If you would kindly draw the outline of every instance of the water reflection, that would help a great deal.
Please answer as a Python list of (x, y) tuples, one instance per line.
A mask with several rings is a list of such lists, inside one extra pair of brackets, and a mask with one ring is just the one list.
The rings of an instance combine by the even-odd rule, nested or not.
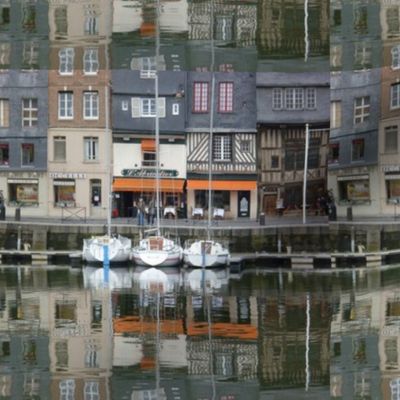
[(230, 276), (227, 270), (217, 271), (206, 277), (206, 290), (199, 282), (201, 273), (183, 269), (163, 272), (162, 286), (153, 284), (143, 287), (140, 277), (146, 271), (133, 268), (112, 269), (109, 288), (101, 285), (101, 269), (84, 267), (82, 271), (65, 267), (46, 268), (36, 267), (1, 267), (0, 272), (0, 392), (7, 398), (29, 398), (52, 399), (78, 398), (121, 399), (126, 398), (143, 399), (151, 395), (167, 399), (314, 398), (356, 398), (391, 399), (397, 393), (400, 374), (398, 344), (400, 321), (400, 291), (397, 286), (400, 271), (398, 267), (379, 271), (357, 270), (346, 272), (312, 274), (287, 272), (273, 273), (250, 270), (239, 276)]

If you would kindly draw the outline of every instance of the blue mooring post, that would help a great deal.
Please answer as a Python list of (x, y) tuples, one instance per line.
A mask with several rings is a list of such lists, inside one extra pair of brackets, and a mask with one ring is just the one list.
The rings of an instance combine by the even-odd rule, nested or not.
[(104, 283), (108, 284), (109, 282), (109, 269), (110, 265), (109, 256), (109, 247), (108, 245), (104, 245), (103, 248), (103, 265), (104, 279)]

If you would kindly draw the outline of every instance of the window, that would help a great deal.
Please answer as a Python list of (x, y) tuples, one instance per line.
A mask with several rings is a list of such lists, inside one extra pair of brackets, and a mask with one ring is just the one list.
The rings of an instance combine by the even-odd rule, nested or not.
[(9, 144), (7, 143), (0, 143), (0, 165), (3, 166), (8, 166), (9, 164)]
[(83, 59), (84, 69), (84, 73), (87, 75), (94, 75), (98, 73), (99, 66), (98, 53), (98, 49), (94, 48), (87, 48), (89, 49), (85, 49)]
[(59, 382), (60, 400), (74, 400), (75, 398), (75, 381), (72, 379), (64, 379), (66, 380), (62, 380)]
[(98, 35), (98, 28), (99, 30), (98, 21), (98, 17), (96, 16), (90, 15), (85, 17), (84, 28), (84, 33), (89, 36), (92, 35)]
[(339, 161), (339, 151), (340, 147), (339, 143), (330, 143), (329, 148), (328, 162), (331, 163), (338, 163)]
[(400, 67), (400, 45), (395, 45), (397, 46), (392, 47), (391, 51), (392, 59), (392, 68), (395, 69), (399, 69)]
[[(132, 98), (131, 100), (132, 114), (132, 118), (149, 117), (156, 117), (156, 109), (155, 98)], [(158, 114), (159, 118), (165, 118), (165, 98), (163, 97), (158, 99)]]
[(384, 132), (385, 133), (384, 138), (384, 147), (385, 153), (397, 153), (398, 149), (398, 127), (399, 126), (395, 125), (393, 126), (389, 126), (385, 127)]
[(58, 118), (61, 119), (73, 119), (73, 92), (66, 91), (64, 92), (59, 92), (58, 97)]
[(98, 368), (99, 366), (99, 362), (98, 345), (92, 340), (88, 340), (85, 344), (85, 367), (88, 368)]
[(346, 180), (342, 181), (342, 180), (338, 182), (339, 186), (339, 196), (340, 200), (351, 201), (366, 201), (370, 200), (370, 196), (369, 179), (359, 179), (357, 180)]
[(87, 381), (89, 382), (85, 382), (84, 389), (84, 399), (87, 400), (100, 400), (99, 383), (100, 382), (94, 381)]
[(368, 96), (363, 96), (365, 97), (360, 97), (355, 99), (354, 106), (354, 123), (357, 124), (364, 122), (369, 120), (370, 110), (370, 97)]
[(157, 66), (156, 59), (155, 57), (143, 57), (141, 60), (140, 77), (143, 78), (154, 78), (156, 74), (156, 70)]
[[(230, 210), (230, 191), (223, 191), (213, 190), (212, 193), (212, 203), (213, 207), (222, 208), (226, 211)], [(208, 190), (194, 190), (195, 203), (196, 207), (206, 209), (208, 209), (209, 202), (208, 199), (209, 194)]]
[(306, 109), (311, 109), (311, 110), (316, 108), (316, 89), (314, 88), (307, 88), (306, 91)]
[(98, 92), (93, 91), (91, 92), (84, 92), (83, 97), (84, 95), (84, 119), (98, 119), (99, 113), (99, 105)]
[(335, 70), (340, 69), (342, 65), (342, 46), (341, 44), (337, 44), (333, 45), (333, 43), (330, 47), (330, 64), (332, 69)]
[(22, 27), (24, 32), (28, 32), (31, 33), (36, 31), (36, 8), (34, 4), (29, 4), (27, 1), (26, 4), (23, 4), (22, 9)]
[(142, 166), (145, 167), (155, 167), (156, 165), (156, 153), (154, 152), (147, 151), (142, 153), (143, 157)]
[(391, 97), (390, 101), (391, 109), (399, 108), (400, 106), (400, 83), (396, 83), (391, 85)]
[(94, 161), (98, 160), (98, 145), (99, 147), (98, 138), (96, 137), (85, 137), (84, 140), (84, 160), (87, 161)]
[(218, 106), (219, 112), (233, 112), (233, 83), (231, 82), (220, 82), (219, 85), (219, 102)]
[(64, 136), (57, 136), (53, 138), (54, 148), (54, 161), (57, 161), (62, 162), (66, 161), (66, 137)]
[(29, 41), (23, 43), (22, 64), (22, 68), (25, 69), (38, 69), (39, 67), (39, 43), (36, 41)]
[(217, 135), (213, 137), (213, 157), (214, 161), (231, 161), (232, 153), (232, 139), (230, 135), (224, 135), (226, 136), (219, 135)]
[(179, 115), (179, 105), (178, 103), (174, 103), (172, 106), (172, 115)]
[(360, 161), (364, 159), (365, 143), (364, 139), (362, 138), (360, 139), (354, 139), (352, 142), (352, 161)]
[(64, 48), (59, 51), (59, 73), (63, 75), (72, 75), (73, 71), (74, 61), (74, 49), (72, 48)]
[(193, 107), (193, 112), (197, 113), (208, 112), (208, 88), (209, 86), (208, 82), (195, 82), (194, 84)]
[(9, 127), (9, 100), (7, 99), (0, 99), (0, 128), (4, 128)]
[(246, 153), (250, 153), (251, 151), (251, 144), (250, 140), (241, 140), (240, 143), (240, 148), (241, 152)]
[(56, 36), (66, 36), (68, 33), (68, 23), (67, 6), (59, 6), (55, 9), (54, 14), (55, 32)]
[(278, 169), (279, 167), (279, 156), (275, 155), (272, 155), (271, 158), (271, 168), (274, 169)]
[(331, 129), (336, 129), (341, 127), (342, 109), (342, 105), (341, 101), (332, 101), (331, 104), (331, 115), (330, 119)]
[(37, 126), (38, 118), (38, 100), (35, 98), (27, 98), (22, 100), (22, 123), (23, 127), (32, 127)]
[(372, 65), (372, 49), (370, 43), (369, 43), (365, 41), (363, 42), (359, 42), (355, 43), (354, 64), (354, 70), (359, 70), (370, 69)]
[(22, 157), (21, 164), (24, 166), (28, 166), (33, 165), (34, 161), (34, 144), (30, 143), (23, 143), (21, 146), (21, 153)]
[(272, 100), (272, 108), (275, 110), (279, 110), (283, 108), (283, 90), (280, 88), (275, 88), (273, 89)]
[(285, 95), (286, 109), (291, 110), (296, 110), (303, 109), (304, 105), (304, 92), (303, 88), (289, 88), (285, 89)]
[(0, 43), (0, 69), (8, 69), (10, 64), (11, 45), (10, 43), (6, 43), (2, 42), (4, 43)]

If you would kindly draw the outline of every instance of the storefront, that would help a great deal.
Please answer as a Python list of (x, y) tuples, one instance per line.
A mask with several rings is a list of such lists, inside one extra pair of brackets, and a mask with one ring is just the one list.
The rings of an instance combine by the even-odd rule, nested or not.
[(337, 178), (338, 183), (339, 199), (340, 202), (358, 203), (364, 203), (370, 201), (370, 185), (369, 174), (363, 175), (339, 176)]
[[(212, 199), (213, 217), (228, 219), (244, 217), (245, 218), (256, 218), (257, 210), (257, 182), (252, 180), (211, 180)], [(197, 217), (204, 218), (208, 215), (208, 202), (210, 182), (208, 180), (194, 179), (187, 180), (187, 191), (188, 217), (193, 218)]]
[(39, 179), (24, 179), (20, 178), (16, 179), (10, 178), (7, 180), (8, 190), (8, 195), (6, 196), (8, 199), (8, 204), (12, 206), (39, 206)]

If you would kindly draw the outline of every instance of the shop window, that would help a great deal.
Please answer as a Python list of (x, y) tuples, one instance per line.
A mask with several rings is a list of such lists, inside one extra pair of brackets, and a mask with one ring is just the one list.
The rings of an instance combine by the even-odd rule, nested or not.
[(370, 187), (368, 179), (363, 179), (361, 180), (339, 181), (339, 196), (340, 200), (347, 201), (368, 201), (370, 198)]
[[(226, 211), (230, 211), (230, 191), (219, 191), (215, 190), (217, 191), (212, 191), (212, 200), (213, 198), (212, 204), (213, 208), (222, 208)], [(195, 190), (195, 207), (206, 209), (208, 209), (208, 194), (209, 194), (208, 190)]]
[(62, 162), (66, 161), (66, 137), (64, 136), (57, 136), (53, 138), (54, 152), (54, 161)]
[(364, 160), (365, 146), (365, 142), (363, 138), (359, 139), (354, 139), (352, 142), (352, 161), (360, 161)]
[(34, 164), (34, 144), (30, 143), (23, 143), (21, 146), (21, 164), (24, 166), (29, 166)]
[(54, 184), (54, 199), (56, 207), (75, 207), (75, 180), (56, 180), (52, 183)]
[(164, 195), (164, 205), (166, 206), (170, 206), (177, 207), (179, 204), (179, 195), (176, 193), (170, 192), (166, 192)]
[(38, 205), (38, 183), (33, 183), (29, 182), (23, 183), (22, 181), (16, 182), (12, 182), (10, 179), (8, 182), (8, 186), (9, 200), (10, 204), (15, 205), (22, 205), (27, 206)]
[(91, 204), (96, 207), (101, 206), (101, 180), (97, 179), (92, 179), (90, 180), (91, 194)]
[(399, 126), (395, 125), (393, 126), (389, 126), (385, 127), (384, 132), (384, 145), (385, 153), (397, 153), (398, 151), (398, 127)]
[(400, 202), (400, 179), (387, 179), (391, 177), (388, 173), (387, 175), (385, 175), (386, 180), (386, 184), (387, 200), (390, 202)]
[(4, 143), (0, 143), (0, 166), (8, 166), (9, 164), (9, 144)]
[(339, 161), (340, 148), (340, 144), (338, 143), (330, 143), (329, 145), (329, 149), (328, 162), (331, 163), (338, 163)]
[(232, 157), (232, 139), (231, 135), (217, 135), (213, 136), (213, 160), (216, 161), (231, 161)]
[(97, 137), (85, 137), (84, 140), (84, 160), (87, 161), (94, 161), (98, 160), (99, 142)]
[(38, 100), (35, 98), (26, 98), (22, 100), (22, 126), (25, 127), (32, 127), (37, 126), (38, 120)]

